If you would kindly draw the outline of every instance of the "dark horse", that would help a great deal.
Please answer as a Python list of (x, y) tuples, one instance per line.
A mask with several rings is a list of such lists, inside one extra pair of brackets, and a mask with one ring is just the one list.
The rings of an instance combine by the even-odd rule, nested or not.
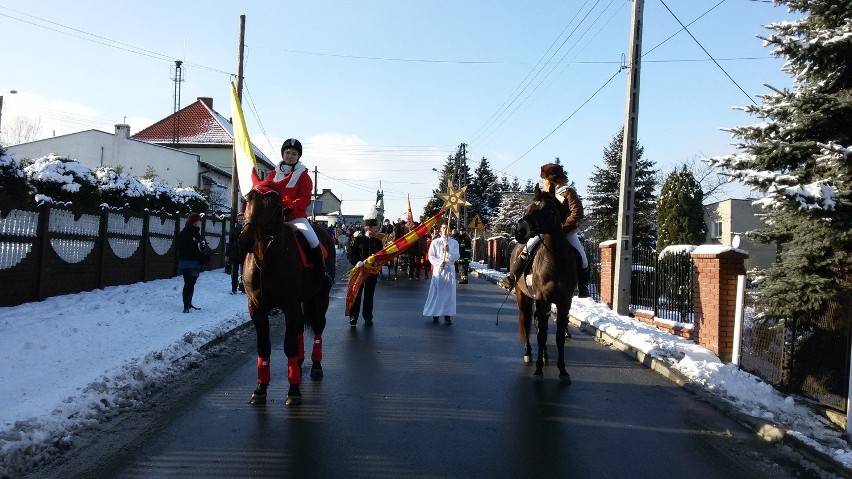
[(545, 361), (548, 320), (552, 304), (556, 304), (556, 342), (558, 353), (557, 365), (560, 381), (567, 384), (571, 382), (570, 376), (565, 368), (564, 353), (569, 311), (571, 306), (573, 293), (577, 283), (577, 256), (561, 230), (561, 225), (568, 214), (567, 208), (551, 193), (542, 191), (536, 185), (534, 200), (518, 223), (516, 238), (519, 242), (511, 253), (510, 264), (517, 258), (529, 238), (538, 235), (542, 238), (537, 246), (531, 265), (517, 281), (515, 291), (519, 312), (518, 335), (525, 344), (524, 355), (525, 362), (532, 362), (532, 351), (529, 338), (533, 316), (536, 324), (538, 352), (533, 380), (537, 382), (543, 379), (542, 369)]
[[(314, 333), (311, 374), (314, 379), (322, 379), (322, 335), (326, 322), (326, 314), (329, 304), (329, 292), (311, 264), (306, 266), (304, 247), (299, 245), (300, 235), (295, 227), (285, 222), (279, 192), (258, 183), (246, 197), (245, 222), (240, 238), (241, 251), (247, 252), (244, 262), (243, 279), (248, 301), (248, 310), (257, 333), (258, 384), (252, 397), (251, 404), (265, 404), (266, 390), (270, 380), (270, 363), (271, 348), (269, 314), (275, 308), (281, 308), (285, 318), (284, 352), (288, 360), (289, 388), (286, 405), (301, 404), (301, 366), (305, 356), (303, 337), (304, 330), (309, 327)], [(325, 258), (327, 272), (335, 277), (334, 244), (324, 229), (314, 225), (314, 231), (328, 254)]]

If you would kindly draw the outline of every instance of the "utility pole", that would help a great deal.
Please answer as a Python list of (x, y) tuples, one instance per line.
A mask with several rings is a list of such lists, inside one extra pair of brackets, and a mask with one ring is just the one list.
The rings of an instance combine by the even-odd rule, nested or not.
[[(460, 187), (468, 185), (467, 171), (466, 144), (462, 142), (461, 146), (462, 154), (462, 165), (461, 180), (463, 183), (459, 185)], [(457, 229), (461, 230), (462, 227), (466, 227), (468, 223), (468, 214), (466, 198), (462, 197), (465, 201), (463, 208), (463, 218), (462, 225)]]
[(314, 178), (313, 183), (314, 189), (313, 193), (312, 212), (312, 223), (316, 223), (316, 205), (318, 197), (317, 186), (317, 172), (318, 174), (317, 166), (315, 166), (314, 171)]
[(620, 316), (629, 314), (631, 272), (632, 264), (632, 239), (634, 211), (636, 158), (640, 74), (644, 0), (633, 0), (631, 20), (630, 51), (627, 78), (627, 94), (619, 198), (619, 215), (617, 235), (615, 275), (613, 289), (613, 307)]
[[(236, 148), (232, 152), (232, 175), (230, 189), (231, 187), (231, 229), (237, 227), (237, 217), (239, 206), (239, 189), (238, 174), (236, 162)], [(240, 28), (238, 58), (238, 65), (237, 84), (236, 88), (239, 101), (242, 103), (243, 69), (245, 29), (245, 15), (240, 15)], [(239, 266), (233, 263), (232, 257), (231, 279), (232, 293), (236, 293), (237, 288)]]

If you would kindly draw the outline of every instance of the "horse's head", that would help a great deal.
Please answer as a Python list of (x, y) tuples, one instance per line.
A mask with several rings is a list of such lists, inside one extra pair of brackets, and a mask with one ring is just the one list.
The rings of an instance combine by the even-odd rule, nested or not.
[(259, 240), (277, 233), (282, 228), (283, 222), (281, 195), (273, 182), (275, 174), (273, 170), (266, 179), (261, 181), (253, 170), (252, 177), (254, 185), (245, 198), (245, 219), (240, 237), (241, 251), (253, 251), (255, 245)]
[(515, 237), (519, 243), (525, 243), (532, 237), (541, 234), (555, 234), (560, 232), (563, 221), (567, 218), (568, 214), (567, 208), (563, 205), (555, 195), (547, 191), (543, 191), (536, 185), (534, 192), (534, 200), (529, 206), (526, 213), (518, 222)]

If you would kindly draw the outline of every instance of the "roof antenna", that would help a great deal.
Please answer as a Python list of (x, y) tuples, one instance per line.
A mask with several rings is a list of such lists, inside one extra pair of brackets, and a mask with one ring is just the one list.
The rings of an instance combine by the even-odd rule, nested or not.
[(179, 112), (180, 110), (180, 85), (184, 80), (182, 68), (182, 60), (175, 60), (175, 64), (172, 69), (171, 79), (174, 81), (174, 96), (173, 113), (174, 113), (172, 122), (173, 130), (173, 136), (172, 140), (173, 144), (178, 144), (180, 135), (180, 128), (179, 130), (180, 118)]

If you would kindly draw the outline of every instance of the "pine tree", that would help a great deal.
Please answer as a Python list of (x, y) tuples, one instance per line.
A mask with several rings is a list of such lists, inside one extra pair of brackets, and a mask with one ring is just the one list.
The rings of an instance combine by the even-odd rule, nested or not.
[(786, 60), (783, 69), (793, 77), (794, 84), (791, 90), (778, 90), (759, 96), (762, 104), (743, 107), (746, 112), (764, 120), (761, 124), (731, 128), (730, 133), (741, 140), (736, 146), (739, 152), (723, 157), (711, 158), (710, 162), (766, 196), (758, 202), (764, 207), (765, 227), (753, 233), (756, 239), (781, 245), (780, 262), (766, 271), (760, 282), (764, 312), (779, 318), (802, 318), (814, 313), (823, 314), (834, 300), (848, 298), (852, 289), (852, 118), (852, 0), (786, 0), (788, 9), (805, 15), (801, 20), (767, 25), (775, 33), (762, 40), (774, 48), (771, 53)]
[(501, 195), (501, 199), (494, 216), (492, 217), (490, 225), (493, 231), (499, 233), (512, 234), (517, 223), (526, 212), (527, 206), (520, 194), (507, 192)]
[(482, 157), (478, 166), (474, 172), (474, 177), (469, 185), (466, 198), (470, 202), (472, 206), (468, 207), (468, 217), (472, 220), (478, 213), (486, 224), (490, 224), (492, 217), (496, 211), (500, 201), (500, 197), (497, 186), (498, 182), (497, 177), (492, 170), (486, 158)]
[(657, 208), (658, 214), (658, 229), (657, 252), (662, 251), (666, 246), (681, 244), (697, 245), (704, 243), (707, 233), (703, 215), (703, 193), (700, 185), (689, 170), (684, 166), (677, 170), (673, 171), (666, 179), (663, 185)]
[[(623, 135), (623, 127), (613, 138), (608, 146), (603, 149), (604, 167), (595, 166), (590, 181), (586, 196), (583, 200), (585, 217), (589, 227), (587, 235), (594, 243), (614, 239), (617, 233)], [(653, 247), (656, 241), (656, 198), (654, 194), (658, 181), (654, 161), (642, 159), (644, 148), (637, 145), (636, 153), (637, 157), (636, 165), (634, 201), (633, 244)]]
[(433, 195), (424, 208), (424, 214), (421, 221), (434, 215), (443, 207), (444, 201), (437, 195), (448, 192), (447, 187), (448, 181), (452, 183), (454, 189), (459, 189), (465, 178), (470, 178), (469, 169), (461, 160), (461, 154), (459, 152), (448, 156), (443, 167), (437, 188), (433, 190)]

